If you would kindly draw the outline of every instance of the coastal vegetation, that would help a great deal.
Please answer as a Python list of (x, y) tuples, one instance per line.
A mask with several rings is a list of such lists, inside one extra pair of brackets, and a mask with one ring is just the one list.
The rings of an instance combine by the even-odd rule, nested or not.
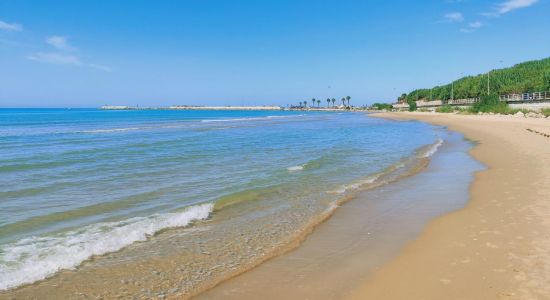
[(436, 111), (436, 112), (447, 113), (454, 112), (454, 108), (452, 106), (448, 105), (444, 105), (442, 106), (437, 108)]
[[(499, 100), (499, 95), (508, 94), (517, 94), (546, 91), (550, 91), (550, 57), (545, 59), (530, 61), (518, 64), (508, 68), (493, 70), (486, 73), (473, 76), (466, 76), (445, 85), (422, 89), (417, 89), (407, 94), (405, 93), (398, 97), (398, 102), (405, 102), (409, 104), (409, 110), (413, 111), (417, 110), (417, 101), (431, 101), (438, 100), (443, 102), (443, 106), (437, 108), (436, 112), (455, 112), (460, 110), (461, 113), (486, 113), (513, 114), (522, 110), (510, 108), (505, 102)], [(473, 98), (478, 99), (476, 103), (467, 109), (461, 109), (447, 105), (448, 101), (454, 99), (470, 99)], [(548, 113), (546, 109), (542, 114)]]
[(374, 109), (379, 110), (389, 110), (393, 109), (393, 106), (391, 104), (387, 103), (375, 103), (370, 106)]
[(525, 109), (512, 108), (506, 103), (500, 100), (497, 95), (487, 95), (479, 98), (481, 99), (469, 108), (454, 107), (449, 105), (444, 105), (436, 109), (436, 112), (445, 113), (475, 114), (484, 113), (489, 113), (507, 115), (511, 115), (519, 113), (526, 115), (531, 113), (534, 114), (540, 114), (546, 117), (550, 116), (550, 109), (543, 109), (539, 112), (536, 112)]
[(481, 112), (484, 113), (490, 112), (504, 114), (508, 114), (514, 111), (509, 107), (507, 103), (500, 100), (499, 96), (495, 94), (490, 94), (492, 95), (487, 95), (481, 96), (479, 101), (473, 104), (469, 111), (477, 113)]
[(400, 101), (409, 103), (410, 105), (418, 100), (423, 100), (427, 101), (436, 100), (442, 100), (474, 98), (478, 98), (485, 95), (496, 95), (544, 91), (550, 91), (550, 57), (545, 59), (530, 61), (518, 64), (508, 68), (492, 70), (486, 73), (473, 76), (466, 76), (448, 84), (424, 89), (418, 89), (406, 94), (402, 94), (399, 98)]

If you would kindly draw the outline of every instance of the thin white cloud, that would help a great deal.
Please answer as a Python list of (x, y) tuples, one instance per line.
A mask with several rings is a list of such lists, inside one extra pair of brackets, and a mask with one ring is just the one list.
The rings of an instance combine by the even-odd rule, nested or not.
[(465, 33), (471, 33), (484, 26), (484, 24), (483, 23), (479, 21), (477, 21), (469, 23), (467, 27), (466, 28), (462, 28), (461, 27), (460, 32)]
[(58, 50), (69, 51), (73, 51), (77, 49), (68, 43), (68, 38), (63, 36), (51, 36), (46, 38), (46, 43), (58, 49)]
[(460, 12), (452, 12), (444, 15), (444, 17), (446, 21), (451, 23), (460, 22), (464, 21), (464, 17), (462, 13)]
[(477, 21), (469, 23), (469, 27), (472, 28), (481, 28), (483, 25), (483, 23), (479, 21)]
[(78, 57), (71, 55), (65, 55), (63, 54), (50, 52), (46, 53), (40, 52), (41, 53), (36, 53), (28, 56), (27, 58), (34, 61), (45, 63), (63, 65), (81, 66), (83, 64)]
[[(78, 49), (70, 44), (67, 37), (55, 35), (57, 36), (51, 36), (46, 38), (46, 43), (56, 48), (57, 52), (40, 52), (27, 56), (27, 59), (43, 63), (62, 65), (67, 65), (81, 67), (86, 67), (106, 72), (113, 72), (111, 67), (99, 64), (88, 63), (81, 60), (78, 55)], [(71, 53), (67, 52), (71, 51)]]
[(23, 29), (22, 25), (14, 23), (8, 23), (0, 20), (0, 30), (9, 31), (22, 31)]
[(508, 13), (515, 10), (528, 7), (533, 5), (537, 3), (539, 1), (537, 0), (508, 0), (498, 5), (498, 13), (501, 15)]
[(112, 72), (112, 68), (107, 66), (96, 64), (88, 64), (88, 68), (89, 67), (99, 70), (107, 72)]
[(539, 0), (509, 0), (500, 3), (496, 5), (492, 12), (481, 13), (481, 15), (488, 17), (498, 17), (516, 10), (529, 7), (539, 2)]

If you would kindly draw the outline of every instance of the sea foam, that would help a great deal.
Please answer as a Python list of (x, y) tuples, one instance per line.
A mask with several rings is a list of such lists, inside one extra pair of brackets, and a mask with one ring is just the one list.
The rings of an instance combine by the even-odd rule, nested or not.
[(236, 118), (216, 119), (205, 119), (200, 121), (200, 122), (205, 123), (226, 122), (233, 122), (250, 121), (267, 120), (271, 119), (286, 118), (291, 118), (305, 116), (303, 115), (295, 115), (285, 116), (269, 115), (271, 116), (254, 117), (240, 118)]
[(432, 156), (437, 152), (438, 148), (442, 145), (444, 141), (443, 140), (439, 138), (436, 142), (437, 143), (432, 144), (428, 150), (424, 153), (423, 157), (428, 158)]
[(304, 165), (300, 165), (296, 166), (289, 167), (286, 169), (290, 172), (295, 172), (304, 170)]
[(47, 278), (62, 269), (72, 269), (90, 257), (117, 251), (137, 241), (144, 241), (150, 236), (164, 229), (170, 228), (183, 227), (194, 221), (206, 219), (213, 210), (213, 204), (209, 203), (189, 207), (181, 212), (157, 214), (146, 217), (136, 217), (117, 222), (106, 222), (89, 225), (80, 229), (49, 237), (33, 237), (23, 239), (11, 244), (4, 245), (0, 250), (0, 290), (5, 290)]

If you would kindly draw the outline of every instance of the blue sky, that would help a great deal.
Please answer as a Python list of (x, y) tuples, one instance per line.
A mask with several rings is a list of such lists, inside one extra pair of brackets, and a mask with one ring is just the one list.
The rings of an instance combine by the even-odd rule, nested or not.
[(392, 101), (402, 92), (443, 83), (467, 74), (475, 74), (525, 61), (550, 56), (550, 0), (523, 0), (343, 1), (243, 0), (224, 1), (202, 0), (167, 1), (46, 1), (0, 0), (0, 107), (94, 107), (105, 104), (160, 106), (177, 104), (218, 105), (283, 104), (295, 103), (315, 97), (323, 99), (350, 95), (354, 105), (367, 104), (376, 101)]

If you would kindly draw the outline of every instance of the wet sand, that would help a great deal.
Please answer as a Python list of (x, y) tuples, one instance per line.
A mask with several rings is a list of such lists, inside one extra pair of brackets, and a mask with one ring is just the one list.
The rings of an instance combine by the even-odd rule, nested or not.
[(484, 168), (466, 153), (473, 146), (463, 140), (461, 135), (454, 133), (448, 133), (442, 130), (444, 142), (425, 170), (415, 175), (359, 194), (336, 210), (331, 218), (318, 226), (315, 230), (297, 249), (268, 261), (256, 268), (229, 280), (200, 295), (195, 299), (340, 299), (345, 297), (378, 267), (397, 255), (402, 247), (420, 233), (428, 221), (443, 214), (464, 207), (469, 197), (468, 188), (473, 179), (473, 172)]
[(550, 138), (535, 132), (550, 134), (550, 119), (532, 119), (498, 116), (471, 116), (429, 113), (384, 113), (377, 116), (396, 119), (415, 119), (446, 126), (463, 133), (469, 138), (480, 142), (471, 152), (473, 156), (487, 165), (490, 169), (478, 173), (471, 189), (471, 199), (465, 208), (439, 218), (432, 222), (418, 239), (409, 244), (400, 255), (362, 283), (351, 295), (349, 299), (550, 299), (550, 196)]

